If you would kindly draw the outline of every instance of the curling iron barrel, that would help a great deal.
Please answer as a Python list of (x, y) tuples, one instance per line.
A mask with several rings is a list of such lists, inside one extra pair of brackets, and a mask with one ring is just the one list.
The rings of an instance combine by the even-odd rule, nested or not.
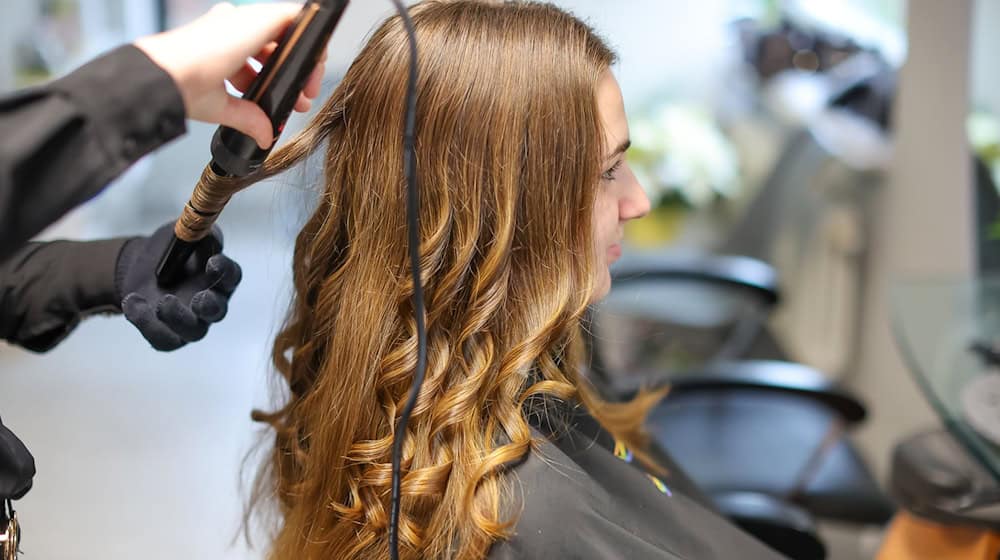
[(231, 128), (220, 126), (214, 135), (211, 146), (212, 160), (205, 170), (175, 226), (173, 240), (161, 259), (157, 271), (158, 283), (168, 286), (180, 278), (185, 263), (193, 251), (195, 244), (207, 235), (219, 214), (234, 193), (246, 183), (225, 179), (249, 176), (261, 167), (280, 135), (300, 93), (324, 50), (349, 0), (309, 0), (303, 7), (256, 78), (242, 97), (258, 104), (271, 120), (275, 142), (268, 149), (261, 149), (253, 138)]

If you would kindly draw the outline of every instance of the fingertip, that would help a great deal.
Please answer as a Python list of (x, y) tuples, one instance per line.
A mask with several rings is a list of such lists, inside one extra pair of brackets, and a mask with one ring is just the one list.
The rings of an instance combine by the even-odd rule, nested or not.
[[(265, 150), (271, 147), (274, 141), (270, 121), (266, 116), (263, 116), (263, 122), (255, 122), (254, 127), (255, 129), (253, 135), (259, 147)], [(263, 115), (263, 111), (260, 112)]]
[(192, 299), (191, 310), (202, 320), (211, 323), (216, 323), (225, 318), (228, 310), (228, 300), (219, 294), (211, 290), (205, 290), (194, 295)]
[(294, 109), (297, 112), (303, 113), (309, 111), (312, 105), (312, 101), (307, 97), (301, 93), (295, 104)]
[(263, 126), (255, 126), (256, 129), (252, 135), (260, 149), (265, 150), (270, 148), (274, 140), (272, 136), (270, 126), (268, 126), (265, 131)]
[(177, 334), (173, 332), (156, 317), (157, 311), (145, 298), (136, 293), (131, 293), (123, 299), (122, 307), (123, 313), (128, 321), (135, 326), (151, 346), (158, 351), (171, 351), (182, 347), (185, 343)]
[(278, 43), (275, 41), (271, 41), (261, 48), (261, 50), (252, 57), (263, 65), (270, 59), (270, 57), (278, 47)]
[(262, 149), (268, 149), (273, 142), (271, 122), (260, 106), (253, 102), (229, 96), (220, 124), (236, 129), (253, 138)]
[(168, 294), (160, 299), (155, 311), (155, 317), (182, 340), (186, 342), (192, 342), (200, 340), (207, 334), (208, 324), (200, 320), (198, 316), (193, 309), (187, 306), (173, 294)]
[(242, 281), (242, 270), (239, 264), (224, 255), (220, 253), (210, 258), (207, 264), (207, 272), (212, 279), (212, 289), (218, 290), (223, 294), (227, 296), (231, 295)]
[(322, 80), (325, 70), (324, 62), (321, 60), (314, 69), (307, 81), (302, 93), (308, 98), (311, 99), (318, 97), (322, 84)]
[[(162, 296), (157, 303), (156, 310), (158, 316), (163, 312), (172, 312), (183, 306), (180, 299), (174, 294), (167, 294)], [(162, 320), (162, 316), (158, 318)]]
[(222, 278), (225, 272), (225, 256), (218, 252), (217, 254), (213, 255), (206, 261), (205, 268), (205, 272), (211, 282), (214, 282)]
[(229, 289), (230, 293), (231, 293), (238, 287), (242, 280), (242, 269), (240, 265), (234, 261), (230, 259), (231, 265), (231, 273)]
[(139, 294), (133, 292), (125, 296), (121, 302), (121, 306), (123, 313), (129, 321), (135, 323), (149, 306), (147, 300)]

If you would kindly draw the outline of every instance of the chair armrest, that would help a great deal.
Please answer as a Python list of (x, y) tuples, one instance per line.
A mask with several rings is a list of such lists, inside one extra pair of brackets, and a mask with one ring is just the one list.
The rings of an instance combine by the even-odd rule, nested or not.
[(846, 422), (851, 424), (863, 421), (867, 414), (866, 406), (860, 399), (816, 369), (792, 362), (757, 360), (749, 361), (715, 362), (704, 365), (698, 369), (671, 376), (663, 380), (671, 385), (671, 393), (676, 394), (687, 392), (737, 389), (769, 391), (796, 394), (821, 402), (838, 412)]
[(613, 283), (620, 284), (637, 281), (688, 280), (702, 281), (749, 292), (769, 306), (775, 305), (780, 299), (778, 279), (775, 269), (766, 263), (749, 257), (735, 256), (723, 256), (707, 254), (660, 254), (633, 254), (622, 259), (611, 268)]
[(759, 360), (711, 362), (692, 370), (671, 373), (641, 372), (635, 375), (621, 376), (604, 382), (599, 388), (604, 395), (612, 395), (614, 401), (627, 401), (634, 397), (641, 388), (670, 387), (670, 395), (708, 391), (747, 390), (778, 392), (799, 395), (816, 401), (829, 407), (839, 414), (848, 425), (862, 422), (867, 416), (866, 405), (856, 396), (815, 369), (804, 365), (791, 362)]
[(762, 493), (750, 492), (720, 492), (712, 496), (717, 507), (722, 514), (772, 548), (793, 559), (800, 560), (818, 560), (826, 557), (826, 549), (818, 534), (815, 522), (806, 511), (792, 504)]

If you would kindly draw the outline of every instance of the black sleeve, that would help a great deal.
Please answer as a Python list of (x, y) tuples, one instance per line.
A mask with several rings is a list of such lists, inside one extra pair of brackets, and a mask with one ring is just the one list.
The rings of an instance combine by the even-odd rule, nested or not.
[[(0, 499), (19, 499), (31, 489), (33, 478), (36, 472), (34, 458), (21, 440), (9, 429), (0, 422)], [(0, 521), (4, 520), (5, 513), (0, 503)]]
[(138, 158), (185, 132), (185, 108), (179, 91), (170, 76), (136, 47), (128, 45), (116, 49), (69, 74), (42, 87), (20, 91), (0, 99), (0, 261), (8, 257), (28, 240), (74, 207), (93, 197)]
[(128, 238), (86, 242), (58, 241), (43, 243), (30, 243), (0, 265), (0, 338), (33, 351), (43, 352), (52, 348), (68, 335), (83, 318), (97, 313), (120, 312), (120, 299), (114, 281), (116, 263), (122, 247)]

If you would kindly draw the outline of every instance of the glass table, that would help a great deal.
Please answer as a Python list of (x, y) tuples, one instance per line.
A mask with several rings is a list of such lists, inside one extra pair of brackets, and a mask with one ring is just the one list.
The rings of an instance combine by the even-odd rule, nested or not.
[[(905, 360), (929, 401), (936, 410), (949, 432), (982, 464), (996, 480), (1000, 481), (1000, 412), (1000, 349), (1000, 277), (975, 280), (911, 280), (897, 282), (890, 290), (891, 314), (894, 333)], [(992, 365), (987, 356), (995, 351)]]

